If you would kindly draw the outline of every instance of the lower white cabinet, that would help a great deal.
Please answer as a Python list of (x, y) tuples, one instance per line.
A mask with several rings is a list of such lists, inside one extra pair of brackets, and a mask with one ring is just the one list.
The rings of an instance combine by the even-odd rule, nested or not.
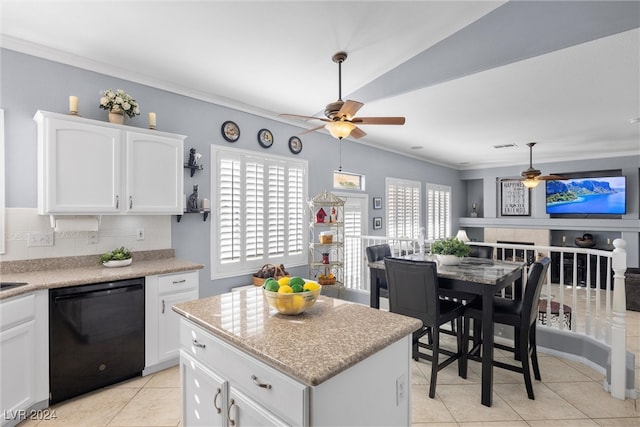
[(227, 382), (217, 375), (213, 373), (187, 354), (182, 354), (180, 361), (180, 368), (183, 394), (186, 400), (183, 405), (183, 426), (205, 426), (214, 427), (226, 425), (224, 411), (227, 407), (226, 403), (227, 395)]
[(307, 387), (284, 375), (211, 336), (195, 325), (183, 320), (181, 326), (181, 374), (183, 390), (183, 426), (265, 426), (306, 425), (305, 404), (307, 397)]
[(3, 426), (11, 426), (16, 425), (30, 415), (30, 411), (47, 407), (49, 395), (48, 366), (48, 291), (37, 291), (5, 300), (0, 303), (0, 375), (2, 379), (0, 387), (0, 407), (2, 414), (1, 421)]
[(179, 273), (163, 275), (147, 276), (145, 281), (145, 364), (144, 375), (178, 364), (180, 345), (180, 316), (172, 310), (173, 305), (178, 303), (197, 299), (199, 294), (199, 280), (197, 271)]

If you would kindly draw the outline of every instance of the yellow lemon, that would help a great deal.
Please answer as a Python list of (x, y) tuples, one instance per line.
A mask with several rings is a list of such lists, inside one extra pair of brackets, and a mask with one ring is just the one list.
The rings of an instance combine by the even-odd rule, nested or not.
[(312, 281), (309, 281), (304, 284), (303, 289), (305, 291), (316, 291), (320, 289), (320, 285), (316, 282)]
[(290, 286), (286, 285), (280, 285), (277, 292), (280, 293), (293, 293), (293, 289)]
[(291, 300), (290, 303), (290, 307), (291, 311), (293, 311), (297, 312), (303, 309), (305, 304), (305, 301), (303, 296), (299, 295), (294, 295)]
[(290, 298), (279, 298), (276, 302), (277, 307), (278, 311), (283, 312), (289, 312), (291, 308), (291, 304), (292, 302)]
[(279, 279), (278, 280), (279, 285), (282, 286), (288, 286), (290, 281), (290, 277), (286, 276), (284, 276)]

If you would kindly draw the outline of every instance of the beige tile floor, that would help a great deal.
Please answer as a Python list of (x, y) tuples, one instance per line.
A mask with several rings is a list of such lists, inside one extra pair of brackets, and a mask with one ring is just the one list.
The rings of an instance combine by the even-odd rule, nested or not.
[[(466, 426), (535, 426), (640, 426), (640, 402), (629, 399), (623, 401), (611, 398), (603, 389), (603, 375), (577, 362), (539, 353), (542, 376), (542, 382), (534, 381), (535, 401), (527, 398), (522, 375), (500, 369), (494, 369), (494, 387), (493, 406), (489, 408), (480, 404), (480, 363), (470, 362), (467, 380), (458, 377), (456, 363), (439, 372), (435, 399), (428, 398), (430, 363), (425, 361), (412, 362), (412, 426)], [(57, 425), (74, 426), (180, 426), (181, 394), (178, 366), (144, 377), (140, 377), (54, 405), (49, 409), (57, 418), (49, 420), (29, 420), (21, 423), (19, 427)], [(636, 387), (640, 380), (640, 312), (626, 311), (628, 348), (636, 353)], [(508, 353), (496, 350), (496, 357), (508, 358)]]

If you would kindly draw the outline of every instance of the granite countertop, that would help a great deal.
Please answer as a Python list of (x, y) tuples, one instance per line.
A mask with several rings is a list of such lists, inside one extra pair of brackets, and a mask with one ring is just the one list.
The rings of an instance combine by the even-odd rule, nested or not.
[(260, 286), (173, 305), (173, 310), (223, 340), (307, 385), (312, 386), (318, 385), (413, 332), (423, 325), (420, 320), (321, 295), (313, 306), (300, 315), (290, 316), (279, 314), (275, 309), (271, 309), (264, 298)]
[(36, 260), (8, 261), (0, 264), (1, 280), (5, 282), (26, 282), (27, 285), (0, 291), (0, 300), (39, 290), (127, 279), (161, 274), (165, 274), (202, 269), (204, 265), (175, 258), (173, 249), (132, 253), (133, 261), (131, 265), (125, 267), (111, 268), (104, 267), (98, 263), (98, 255), (41, 259)]
[[(472, 257), (464, 257), (459, 265), (437, 265), (437, 271), (438, 277), (443, 278), (461, 280), (483, 284), (494, 285), (502, 278), (524, 267), (525, 263)], [(419, 254), (415, 254), (398, 258), (410, 260), (436, 261), (435, 255)], [(376, 269), (384, 269), (384, 261), (368, 262), (368, 267)]]

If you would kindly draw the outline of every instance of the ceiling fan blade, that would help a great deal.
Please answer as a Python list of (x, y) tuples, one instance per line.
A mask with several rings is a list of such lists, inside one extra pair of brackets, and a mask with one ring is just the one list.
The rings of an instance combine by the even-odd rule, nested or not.
[(542, 175), (535, 178), (535, 179), (539, 180), (543, 180), (547, 181), (552, 180), (567, 180), (568, 178), (563, 176), (553, 175)]
[(336, 116), (340, 118), (344, 117), (348, 120), (351, 120), (356, 113), (364, 104), (357, 101), (346, 100)]
[(405, 125), (405, 117), (359, 117), (357, 118), (353, 118), (351, 122), (364, 125)]
[(325, 125), (321, 125), (307, 130), (300, 133), (298, 133), (298, 135), (302, 135), (316, 131), (325, 127)]
[(357, 127), (356, 127), (351, 131), (350, 136), (354, 138), (354, 139), (358, 139), (363, 137), (366, 136), (366, 133), (359, 128)]
[(307, 120), (319, 120), (327, 122), (330, 122), (331, 120), (325, 118), (310, 116), (299, 115), (293, 114), (279, 114), (279, 116), (284, 117), (300, 119)]

